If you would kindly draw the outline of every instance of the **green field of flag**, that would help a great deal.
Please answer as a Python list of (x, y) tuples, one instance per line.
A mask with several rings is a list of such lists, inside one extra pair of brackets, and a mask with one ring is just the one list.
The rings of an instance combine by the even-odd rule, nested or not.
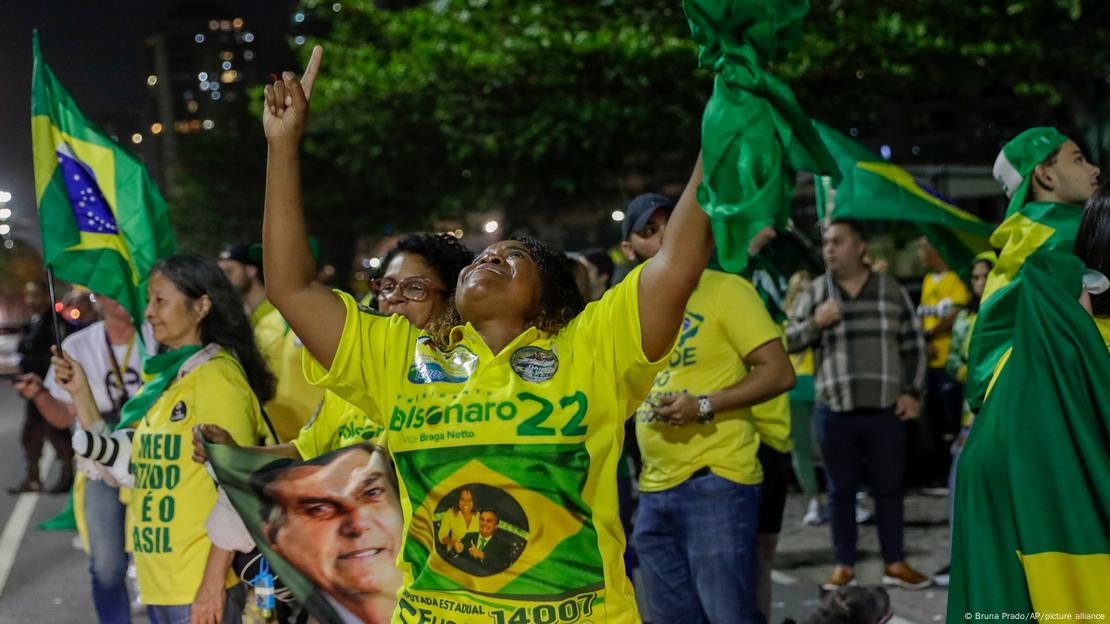
[(815, 181), (818, 218), (849, 218), (864, 221), (889, 221), (912, 223), (933, 244), (952, 270), (966, 277), (975, 256), (990, 249), (992, 225), (959, 208), (917, 180), (905, 169), (889, 163), (857, 142), (824, 124), (816, 122), (817, 130), (835, 158), (843, 177), (839, 184), (831, 184), (835, 191), (831, 208), (827, 199), (829, 182), (820, 180)]
[(56, 277), (115, 299), (129, 312), (137, 325), (141, 323), (145, 304), (145, 286), (149, 269), (158, 259), (174, 254), (175, 243), (165, 202), (142, 162), (89, 121), (44, 61), (35, 32), (33, 45), (34, 59), (32, 86), (32, 132), (36, 195), (45, 263), (53, 268)]

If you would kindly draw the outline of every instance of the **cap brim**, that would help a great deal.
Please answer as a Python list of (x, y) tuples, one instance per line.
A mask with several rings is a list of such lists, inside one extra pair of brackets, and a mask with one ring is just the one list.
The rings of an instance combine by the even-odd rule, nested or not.
[(673, 211), (675, 206), (672, 204), (661, 204), (651, 209), (643, 212), (631, 225), (625, 238), (627, 240), (634, 233), (638, 232), (644, 228), (656, 212), (662, 209)]

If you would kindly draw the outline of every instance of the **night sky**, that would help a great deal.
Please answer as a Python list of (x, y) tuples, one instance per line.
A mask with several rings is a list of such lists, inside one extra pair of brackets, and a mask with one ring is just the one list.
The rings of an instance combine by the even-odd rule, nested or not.
[(239, 0), (220, 2), (183, 2), (179, 0), (113, 0), (109, 2), (91, 2), (87, 0), (42, 0), (35, 2), (5, 1), (0, 9), (0, 97), (0, 189), (12, 192), (15, 233), (23, 238), (36, 238), (34, 197), (30, 126), (30, 110), (32, 62), (31, 30), (38, 27), (43, 57), (89, 118), (95, 122), (117, 126), (120, 134), (144, 130), (148, 112), (147, 69), (143, 42), (145, 37), (156, 29), (159, 21), (181, 4), (219, 7), (233, 16), (243, 18), (247, 28), (255, 34), (256, 61), (260, 70), (277, 71), (275, 64), (288, 62), (292, 57), (285, 42), (295, 0)]

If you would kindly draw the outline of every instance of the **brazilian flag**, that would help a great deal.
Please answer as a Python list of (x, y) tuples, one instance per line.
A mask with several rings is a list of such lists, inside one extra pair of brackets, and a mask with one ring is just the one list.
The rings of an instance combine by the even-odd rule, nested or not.
[(818, 180), (816, 185), (818, 217), (848, 218), (865, 221), (896, 221), (912, 223), (927, 237), (952, 269), (966, 278), (975, 256), (990, 249), (991, 225), (959, 208), (926, 185), (918, 181), (906, 170), (885, 161), (862, 145), (824, 124), (817, 122), (817, 130), (834, 157), (844, 177), (836, 188), (833, 206), (827, 207), (827, 180)]
[(962, 622), (977, 618), (975, 614), (995, 615), (1040, 613), (1042, 622), (1062, 613), (1071, 621), (1084, 612), (1103, 616), (1110, 611), (1110, 530), (1110, 359), (1104, 330), (1110, 319), (1092, 319), (1078, 303), (1084, 267), (1071, 253), (1043, 251), (1028, 257), (1017, 277), (1023, 284), (1014, 301), (1016, 329), (1011, 350), (1000, 370), (958, 461), (952, 565), (947, 622)]
[(1012, 344), (1019, 327), (1016, 323), (1017, 305), (1024, 283), (1021, 270), (1027, 258), (1036, 251), (1054, 251), (1072, 253), (1083, 209), (1079, 205), (1032, 202), (1024, 205), (999, 225), (991, 236), (991, 244), (1000, 250), (998, 262), (988, 278), (969, 346), (968, 370), (965, 394), (968, 404), (973, 411), (978, 411), (982, 405), (990, 382), (1000, 361)]
[(123, 149), (89, 121), (43, 60), (36, 31), (33, 44), (34, 61), (32, 85), (32, 130), (35, 185), (45, 261), (59, 278), (113, 298), (129, 312), (137, 325), (142, 322), (147, 275), (155, 260), (174, 254), (175, 244), (165, 201), (140, 160)]

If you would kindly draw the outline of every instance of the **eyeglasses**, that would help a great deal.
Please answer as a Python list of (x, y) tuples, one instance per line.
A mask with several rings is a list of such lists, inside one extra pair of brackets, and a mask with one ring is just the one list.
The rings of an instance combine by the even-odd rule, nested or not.
[(445, 289), (433, 286), (430, 279), (419, 277), (410, 277), (398, 282), (390, 278), (376, 278), (371, 281), (371, 286), (374, 292), (381, 298), (391, 298), (398, 293), (405, 300), (413, 302), (425, 301), (431, 292), (445, 292)]

